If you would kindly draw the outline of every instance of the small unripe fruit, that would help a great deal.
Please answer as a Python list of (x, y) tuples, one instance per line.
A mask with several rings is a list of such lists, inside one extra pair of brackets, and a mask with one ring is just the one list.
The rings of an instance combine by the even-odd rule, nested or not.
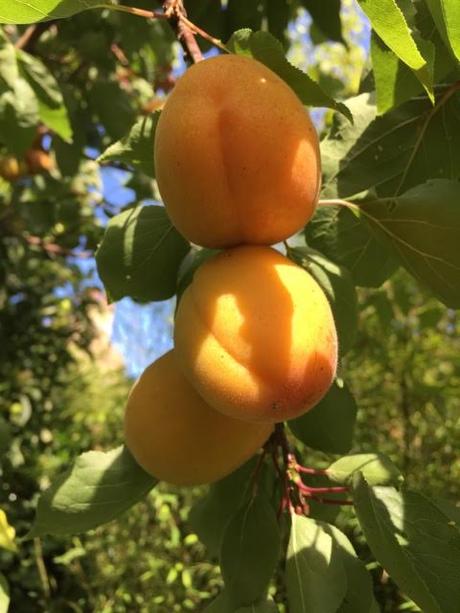
[(171, 351), (149, 366), (134, 385), (128, 399), (125, 416), (125, 438), (127, 446), (139, 464), (148, 472), (159, 479), (177, 485), (197, 485), (212, 482), (226, 476), (255, 454), (270, 436), (273, 428), (271, 424), (252, 424), (229, 418), (210, 408), (185, 378), (176, 364), (175, 353)]
[(310, 274), (276, 251), (268, 247), (246, 246), (224, 251), (203, 263), (195, 274), (192, 282), (183, 294), (177, 311), (175, 330), (175, 353), (184, 373), (201, 396), (214, 408), (231, 417), (248, 420), (278, 422), (297, 417), (315, 405), (325, 394), (334, 380), (337, 362), (337, 337), (333, 316), (327, 299), (319, 285)]
[(13, 156), (7, 156), (0, 159), (0, 176), (9, 182), (13, 182), (17, 180), (23, 176), (27, 171), (24, 165), (24, 163)]
[(168, 98), (159, 120), (155, 138), (155, 165), (157, 182), (168, 213), (177, 229), (188, 239), (199, 245), (218, 248), (249, 244), (273, 244), (287, 238), (304, 226), (314, 213), (320, 185), (320, 158), (317, 134), (306, 110), (292, 89), (272, 71), (256, 60), (236, 55), (224, 55), (200, 62), (188, 69), (178, 81)]

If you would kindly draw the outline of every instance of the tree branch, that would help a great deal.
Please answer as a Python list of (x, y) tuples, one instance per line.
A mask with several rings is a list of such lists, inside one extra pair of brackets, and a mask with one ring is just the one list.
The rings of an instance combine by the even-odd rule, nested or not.
[(56, 20), (49, 20), (51, 21), (41, 22), (29, 26), (16, 42), (14, 46), (18, 49), (21, 49), (28, 52), (32, 52), (35, 46), (42, 34), (56, 24)]
[(163, 4), (164, 13), (176, 33), (177, 37), (183, 48), (186, 56), (194, 64), (204, 59), (195, 37), (194, 33), (188, 24), (190, 23), (187, 18), (187, 14), (182, 0), (165, 0)]

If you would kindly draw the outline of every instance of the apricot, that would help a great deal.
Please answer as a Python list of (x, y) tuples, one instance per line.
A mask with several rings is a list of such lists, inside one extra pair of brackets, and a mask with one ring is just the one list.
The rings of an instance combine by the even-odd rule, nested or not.
[(177, 485), (195, 485), (213, 482), (232, 472), (252, 456), (267, 440), (273, 429), (272, 424), (252, 424), (227, 417), (210, 408), (187, 381), (176, 364), (174, 352), (170, 351), (148, 367), (134, 385), (127, 401), (124, 426), (126, 444), (137, 461), (145, 470), (159, 479)]
[(320, 185), (320, 158), (317, 134), (306, 110), (292, 89), (272, 71), (256, 60), (236, 55), (223, 55), (194, 64), (178, 81), (168, 98), (157, 125), (155, 140), (155, 168), (159, 189), (172, 222), (185, 237), (196, 244), (217, 248), (236, 246), (243, 244), (272, 244), (285, 239), (303, 227), (314, 213)]
[(175, 351), (183, 372), (199, 393), (212, 407), (231, 417), (247, 420), (277, 422), (297, 417), (311, 408), (323, 397), (334, 380), (337, 362), (337, 336), (332, 313), (327, 299), (319, 285), (308, 272), (271, 248), (258, 246), (244, 246), (224, 251), (209, 259), (196, 271), (192, 282), (183, 294), (176, 314), (175, 337)]

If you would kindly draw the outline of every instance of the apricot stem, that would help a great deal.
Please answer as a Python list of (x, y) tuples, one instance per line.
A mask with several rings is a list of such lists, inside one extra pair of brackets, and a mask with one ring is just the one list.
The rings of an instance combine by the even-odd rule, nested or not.
[(318, 206), (341, 206), (346, 207), (350, 209), (359, 210), (359, 208), (357, 205), (350, 202), (346, 200), (340, 199), (325, 199), (323, 200), (319, 200), (318, 202)]

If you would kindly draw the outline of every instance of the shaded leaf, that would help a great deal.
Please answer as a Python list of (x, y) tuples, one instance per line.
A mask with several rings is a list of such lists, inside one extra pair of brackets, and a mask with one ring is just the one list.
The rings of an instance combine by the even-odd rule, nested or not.
[(343, 104), (335, 101), (314, 81), (305, 73), (288, 62), (281, 43), (269, 33), (260, 31), (254, 32), (248, 29), (243, 29), (233, 34), (227, 46), (232, 52), (250, 56), (265, 64), (291, 87), (304, 105), (331, 108), (345, 115), (352, 122), (352, 116), (348, 108)]
[(362, 529), (373, 554), (405, 593), (426, 613), (457, 613), (460, 600), (460, 532), (440, 510), (423, 494), (407, 491), (401, 493), (391, 487), (382, 487), (370, 488), (362, 476), (357, 476), (354, 485), (355, 509)]
[(341, 560), (347, 577), (347, 591), (343, 602), (338, 611), (340, 613), (371, 613), (372, 607), (377, 605), (373, 593), (373, 586), (371, 577), (364, 564), (357, 556), (353, 546), (345, 534), (333, 525), (323, 524), (324, 529), (333, 538), (336, 548), (337, 554)]
[(319, 251), (335, 262), (346, 267), (350, 272), (355, 283), (360, 286), (369, 287), (379, 287), (398, 268), (398, 262), (391, 253), (374, 235), (366, 223), (356, 214), (344, 206), (329, 206), (319, 206), (313, 218), (305, 227), (305, 237), (308, 245)]
[(410, 190), (398, 197), (366, 202), (361, 205), (361, 210), (375, 232), (400, 260), (401, 264), (422, 283), (428, 286), (448, 307), (460, 308), (460, 250), (458, 246), (458, 238), (460, 234), (460, 183), (456, 181), (440, 180), (431, 180)]
[(329, 0), (326, 11), (322, 0), (302, 0), (303, 6), (307, 9), (311, 16), (315, 25), (327, 39), (333, 40), (339, 42), (344, 42), (342, 31), (340, 15), (341, 4), (341, 0)]
[(89, 9), (103, 6), (109, 4), (100, 0), (28, 0), (27, 2), (23, 0), (8, 0), (1, 3), (0, 10), (0, 23), (11, 24), (25, 24), (52, 19), (64, 18)]
[(340, 454), (347, 453), (352, 445), (353, 435), (357, 409), (356, 403), (349, 389), (342, 381), (340, 385), (336, 380), (324, 398), (312, 409), (300, 417), (288, 422), (290, 428), (296, 437), (308, 446), (329, 453)]
[(60, 535), (76, 534), (93, 529), (116, 518), (140, 500), (153, 488), (157, 481), (139, 466), (125, 447), (119, 447), (108, 452), (90, 451), (78, 457), (71, 468), (55, 480), (48, 490), (41, 495), (38, 503), (35, 522), (28, 537), (47, 534)]
[(328, 476), (331, 480), (341, 484), (350, 484), (355, 473), (362, 473), (367, 481), (370, 485), (376, 485), (399, 484), (403, 479), (399, 470), (386, 455), (374, 453), (376, 454), (357, 454), (344, 456), (331, 464), (327, 469)]
[(255, 468), (257, 458), (252, 458), (248, 462), (225, 478), (211, 485), (207, 494), (199, 499), (190, 510), (188, 521), (193, 529), (207, 548), (211, 556), (218, 557), (221, 547), (223, 535), (230, 519), (243, 503), (248, 491), (250, 477)]
[(115, 161), (125, 163), (140, 170), (147, 175), (151, 177), (155, 177), (154, 162), (154, 149), (153, 145), (156, 127), (160, 114), (160, 110), (148, 116), (140, 118), (131, 128), (128, 134), (124, 136), (121, 140), (109, 146), (99, 157), (97, 161), (102, 164)]
[(370, 189), (375, 190), (380, 197), (392, 196), (433, 178), (460, 179), (460, 95), (455, 85), (439, 96), (437, 104), (434, 110), (426, 98), (420, 97), (414, 99), (380, 117), (376, 117), (376, 110), (372, 97), (366, 93), (347, 101), (356, 119), (355, 126), (350, 126), (337, 115), (333, 127), (327, 139), (321, 143), (321, 149), (324, 177), (324, 194), (329, 197), (349, 198)]
[(132, 99), (128, 92), (121, 88), (120, 83), (113, 81), (100, 79), (95, 81), (91, 89), (88, 93), (88, 99), (92, 108), (98, 116), (101, 123), (109, 136), (114, 139), (121, 139), (126, 133), (135, 120), (136, 113), (132, 105)]
[(141, 302), (166, 299), (175, 294), (177, 276), (180, 265), (190, 247), (188, 242), (180, 235), (171, 223), (164, 208), (159, 206), (146, 206), (129, 209), (112, 218), (109, 223), (102, 242), (96, 254), (96, 260), (99, 274), (112, 300), (118, 300), (125, 296), (129, 296)]
[(67, 142), (71, 142), (72, 130), (61, 90), (55, 78), (41, 60), (23, 51), (19, 51), (18, 56), (21, 72), (33, 90), (38, 100), (40, 118), (45, 125), (58, 134), (61, 138)]
[(0, 416), (0, 454), (4, 454), (8, 449), (10, 445), (12, 437), (12, 433), (11, 428), (8, 422)]
[(242, 507), (233, 516), (227, 526), (223, 538), (220, 557), (220, 564), (226, 590), (235, 608), (250, 605), (265, 596), (280, 553), (280, 533), (276, 513), (264, 492), (259, 488), (256, 494)]
[(293, 514), (287, 554), (286, 575), (287, 593), (290, 613), (335, 613), (342, 602), (347, 590), (347, 580), (341, 559), (336, 554), (333, 540), (320, 523), (310, 518)]
[(339, 339), (339, 352), (342, 357), (353, 345), (357, 329), (358, 317), (356, 289), (349, 271), (344, 267), (334, 263), (318, 252), (306, 247), (289, 248), (287, 255), (311, 274), (320, 285), (327, 297), (332, 309)]
[(185, 258), (180, 270), (179, 273), (177, 285), (177, 301), (179, 301), (184, 291), (192, 281), (196, 270), (208, 259), (220, 251), (216, 249), (200, 248), (193, 248)]

